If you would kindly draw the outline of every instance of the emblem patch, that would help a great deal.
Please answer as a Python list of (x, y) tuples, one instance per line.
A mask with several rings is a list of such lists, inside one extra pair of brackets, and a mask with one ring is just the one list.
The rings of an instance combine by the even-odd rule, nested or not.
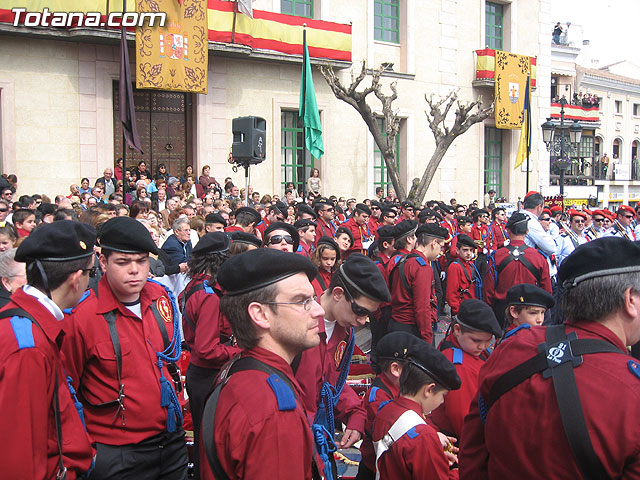
[(346, 341), (342, 340), (338, 345), (336, 349), (336, 351), (334, 355), (334, 359), (336, 368), (338, 368), (339, 367), (347, 345)]
[(80, 248), (84, 250), (88, 249), (87, 248), (86, 244), (84, 243), (86, 242), (80, 241), (79, 244)]
[(169, 301), (166, 297), (161, 297), (156, 300), (156, 306), (165, 323), (172, 323), (173, 320), (172, 315), (172, 308)]
[(508, 86), (509, 96), (511, 103), (517, 103), (520, 95), (519, 94), (519, 83), (515, 82), (509, 82)]

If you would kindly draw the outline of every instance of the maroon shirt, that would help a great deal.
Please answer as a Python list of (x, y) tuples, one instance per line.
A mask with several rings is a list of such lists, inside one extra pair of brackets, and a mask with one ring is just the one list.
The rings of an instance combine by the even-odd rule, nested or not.
[(471, 282), (475, 279), (475, 269), (472, 262), (466, 262), (459, 258), (450, 264), (447, 270), (446, 295), (446, 300), (451, 308), (452, 315), (457, 315), (460, 305), (464, 300), (476, 298), (475, 289), (475, 283)]
[(316, 227), (316, 245), (321, 236), (328, 236), (334, 238), (336, 229), (332, 223), (326, 223), (323, 219), (319, 218), (315, 221)]
[[(407, 433), (402, 436), (379, 458), (378, 465), (381, 479), (389, 480), (430, 479), (458, 479), (458, 470), (449, 470), (449, 465), (435, 429), (428, 424), (415, 426), (411, 434)], [(410, 398), (398, 397), (382, 407), (379, 411), (374, 427), (373, 440), (378, 441), (386, 434), (396, 421), (405, 411), (412, 410), (422, 416), (421, 406)]]
[[(519, 261), (513, 260), (498, 274), (498, 282), (496, 286), (493, 268), (488, 269), (483, 282), (483, 300), (490, 305), (494, 305), (497, 302), (504, 302), (506, 299), (507, 291), (514, 285), (525, 283), (533, 284), (545, 290), (549, 293), (552, 293), (551, 283), (548, 264), (545, 258), (536, 249), (529, 247), (524, 250), (523, 254), (531, 263), (539, 273), (541, 281), (537, 281), (535, 276)], [(509, 256), (509, 251), (507, 247), (503, 247), (495, 252), (494, 256), (496, 268)], [(512, 240), (510, 245), (518, 247), (524, 245), (524, 240)]]
[[(114, 350), (104, 313), (116, 310), (116, 324), (122, 352), (122, 378), (126, 396), (124, 400), (126, 425), (122, 427), (120, 414), (114, 417), (118, 407), (96, 408), (84, 403), (85, 421), (88, 432), (96, 442), (112, 445), (124, 445), (139, 442), (167, 430), (167, 409), (161, 406), (160, 370), (157, 365), (156, 353), (165, 349), (161, 332), (150, 306), (155, 303), (164, 320), (169, 341), (173, 338), (173, 314), (170, 301), (163, 286), (147, 282), (140, 295), (141, 319), (116, 299), (104, 274), (98, 285), (98, 298), (92, 291), (89, 297), (78, 305), (72, 314), (66, 319), (64, 328), (68, 335), (62, 347), (66, 357), (65, 368), (74, 381), (74, 389), (81, 383), (86, 400), (94, 404), (116, 400), (118, 393), (118, 382)], [(163, 366), (164, 376), (173, 388), (173, 383), (165, 362)]]
[(376, 472), (376, 456), (372, 440), (375, 421), (381, 404), (390, 400), (398, 395), (399, 391), (398, 387), (392, 384), (385, 375), (378, 375), (377, 379), (383, 383), (391, 393), (391, 395), (383, 389), (378, 387), (371, 387), (365, 394), (362, 400), (366, 415), (365, 430), (360, 448), (363, 463), (372, 471)]
[[(221, 340), (221, 336), (230, 337), (232, 333), (231, 328), (219, 307), (220, 299), (216, 293), (208, 293), (203, 290), (198, 290), (189, 297), (186, 306), (187, 317), (196, 326), (195, 330), (192, 324), (183, 317), (182, 322), (184, 338), (191, 351), (190, 362), (199, 367), (219, 370), (234, 356), (241, 351), (237, 347), (225, 345)], [(207, 275), (196, 279), (192, 279), (185, 288), (179, 299), (179, 306), (182, 302), (182, 296), (196, 285), (207, 279), (214, 287), (216, 282), (211, 282), (211, 278)]]
[[(435, 301), (433, 271), (429, 262), (423, 254), (415, 250), (411, 253), (418, 254), (423, 265), (419, 262), (418, 258), (409, 258), (405, 263), (405, 274), (413, 293), (409, 293), (402, 283), (399, 268), (395, 268), (391, 280), (391, 289), (393, 318), (396, 322), (417, 326), (423, 339), (431, 344), (433, 334), (432, 322), (437, 319), (437, 302)], [(388, 266), (390, 274), (393, 266), (394, 259), (393, 256)]]
[[(536, 374), (500, 397), (490, 409), (483, 427), (478, 408), (478, 395), (474, 397), (469, 414), (465, 419), (459, 458), (461, 477), (477, 479), (502, 478), (533, 479), (548, 478), (559, 479), (582, 478), (572, 454), (563, 429), (552, 380), (543, 378), (543, 374)], [(638, 402), (640, 398), (640, 380), (629, 363), (637, 364), (625, 353), (596, 353), (582, 356), (583, 362), (574, 372), (586, 423), (594, 450), (610, 478), (640, 479), (640, 434), (637, 427), (640, 421)], [(539, 344), (545, 342), (545, 326), (520, 330), (500, 344), (481, 368), (479, 378), (479, 391), (486, 400), (490, 388), (503, 374), (537, 354)], [(567, 333), (576, 332), (579, 339), (596, 339), (608, 341), (624, 352), (626, 348), (618, 337), (606, 327), (596, 322), (578, 323), (567, 322)]]
[[(320, 400), (320, 393), (322, 385), (326, 381), (335, 386), (340, 372), (338, 368), (352, 332), (348, 332), (336, 322), (332, 336), (327, 343), (325, 328), (325, 323), (323, 319), (319, 324), (320, 344), (303, 352), (295, 376), (303, 391), (303, 401), (306, 409), (313, 420)], [(363, 433), (366, 414), (361, 404), (361, 400), (357, 393), (346, 383), (335, 408), (336, 418), (346, 424), (348, 428)]]
[(28, 327), (33, 336), (33, 347), (19, 348), (10, 317), (0, 320), (0, 427), (5, 436), (0, 455), (3, 479), (55, 479), (58, 468), (59, 457), (53, 402), (56, 371), (58, 379), (58, 395), (61, 417), (63, 463), (68, 468), (67, 479), (73, 479), (89, 470), (95, 452), (91, 446), (91, 440), (85, 431), (71, 397), (66, 380), (67, 373), (63, 370), (59, 345), (66, 341), (62, 321), (58, 321), (38, 300), (20, 289), (15, 292), (6, 308), (22, 308), (35, 318), (42, 329), (32, 324)]
[(367, 251), (363, 247), (363, 241), (367, 241), (368, 237), (372, 237), (372, 234), (368, 224), (358, 225), (353, 217), (346, 221), (342, 226), (350, 230), (353, 236), (354, 240), (352, 247), (348, 250), (348, 254), (356, 252), (361, 253), (366, 255)]
[[(220, 393), (215, 415), (215, 443), (218, 457), (222, 467), (230, 479), (312, 479), (313, 443), (309, 420), (301, 400), (302, 392), (289, 364), (281, 357), (267, 350), (257, 347), (243, 352), (243, 356), (253, 357), (285, 374), (292, 386), (297, 399), (295, 410), (280, 410), (273, 390), (267, 382), (269, 374), (255, 370), (240, 371), (232, 375)], [(201, 479), (206, 480), (215, 480), (202, 446), (201, 451)], [(203, 423), (212, 419), (203, 418)]]

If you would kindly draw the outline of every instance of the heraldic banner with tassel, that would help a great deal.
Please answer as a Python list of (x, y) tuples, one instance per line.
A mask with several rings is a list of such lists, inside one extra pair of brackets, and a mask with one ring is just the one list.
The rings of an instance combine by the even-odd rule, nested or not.
[(136, 76), (137, 88), (168, 90), (207, 94), (208, 53), (208, 35), (207, 0), (202, 0), (137, 0), (137, 12), (166, 12), (167, 18), (164, 26), (140, 27), (136, 29)]
[(522, 125), (522, 116), (524, 105), (525, 90), (531, 64), (530, 57), (502, 51), (495, 51), (495, 117), (496, 127), (502, 129), (520, 129)]

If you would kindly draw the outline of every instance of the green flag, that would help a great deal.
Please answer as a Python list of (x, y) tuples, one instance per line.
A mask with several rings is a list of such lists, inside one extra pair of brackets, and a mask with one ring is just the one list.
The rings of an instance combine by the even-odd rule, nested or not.
[(303, 64), (301, 84), (299, 114), (304, 126), (305, 142), (306, 148), (316, 160), (321, 158), (324, 152), (322, 136), (322, 131), (320, 119), (313, 82), (311, 66), (306, 40), (306, 31), (305, 33), (303, 47)]

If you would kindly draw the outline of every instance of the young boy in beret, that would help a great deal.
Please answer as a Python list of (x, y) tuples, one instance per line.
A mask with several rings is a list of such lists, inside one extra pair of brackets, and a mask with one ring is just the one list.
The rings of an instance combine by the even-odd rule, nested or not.
[(477, 298), (476, 293), (476, 283), (480, 281), (479, 274), (472, 260), (476, 249), (476, 244), (472, 238), (464, 234), (457, 235), (457, 249), (456, 253), (458, 258), (451, 263), (447, 269), (446, 296), (447, 302), (451, 308), (452, 315), (456, 315), (462, 301), (473, 298)]
[(499, 339), (501, 333), (501, 329), (490, 307), (482, 301), (475, 299), (470, 299), (462, 302), (457, 317), (453, 321), (450, 334), (438, 347), (455, 366), (456, 370), (462, 381), (462, 387), (448, 395), (443, 405), (432, 413), (431, 419), (440, 429), (443, 433), (460, 438), (465, 415), (477, 390), (479, 370), (489, 355), (488, 348), (494, 336)]
[(391, 332), (383, 337), (378, 343), (372, 355), (372, 368), (377, 374), (370, 389), (366, 392), (363, 398), (363, 406), (366, 412), (365, 430), (360, 450), (362, 456), (356, 480), (374, 480), (376, 469), (375, 470), (376, 457), (372, 439), (374, 422), (381, 404), (395, 398), (399, 392), (399, 380), (406, 362), (406, 358), (409, 347), (419, 341), (417, 337), (407, 332)]
[(507, 321), (507, 329), (504, 338), (506, 338), (512, 334), (511, 331), (521, 328), (528, 328), (532, 326), (539, 326), (543, 324), (546, 311), (552, 308), (556, 304), (553, 296), (544, 290), (534, 285), (524, 283), (512, 287), (508, 290), (506, 299), (508, 307), (505, 313)]
[(424, 417), (441, 404), (448, 392), (460, 388), (461, 381), (452, 363), (440, 352), (424, 341), (419, 340), (408, 348), (406, 356), (407, 362), (400, 376), (399, 383), (399, 395), (380, 408), (374, 425), (373, 438), (376, 451), (378, 476), (383, 479), (405, 479), (458, 478), (457, 470), (449, 470), (449, 464), (436, 430), (425, 422)]

